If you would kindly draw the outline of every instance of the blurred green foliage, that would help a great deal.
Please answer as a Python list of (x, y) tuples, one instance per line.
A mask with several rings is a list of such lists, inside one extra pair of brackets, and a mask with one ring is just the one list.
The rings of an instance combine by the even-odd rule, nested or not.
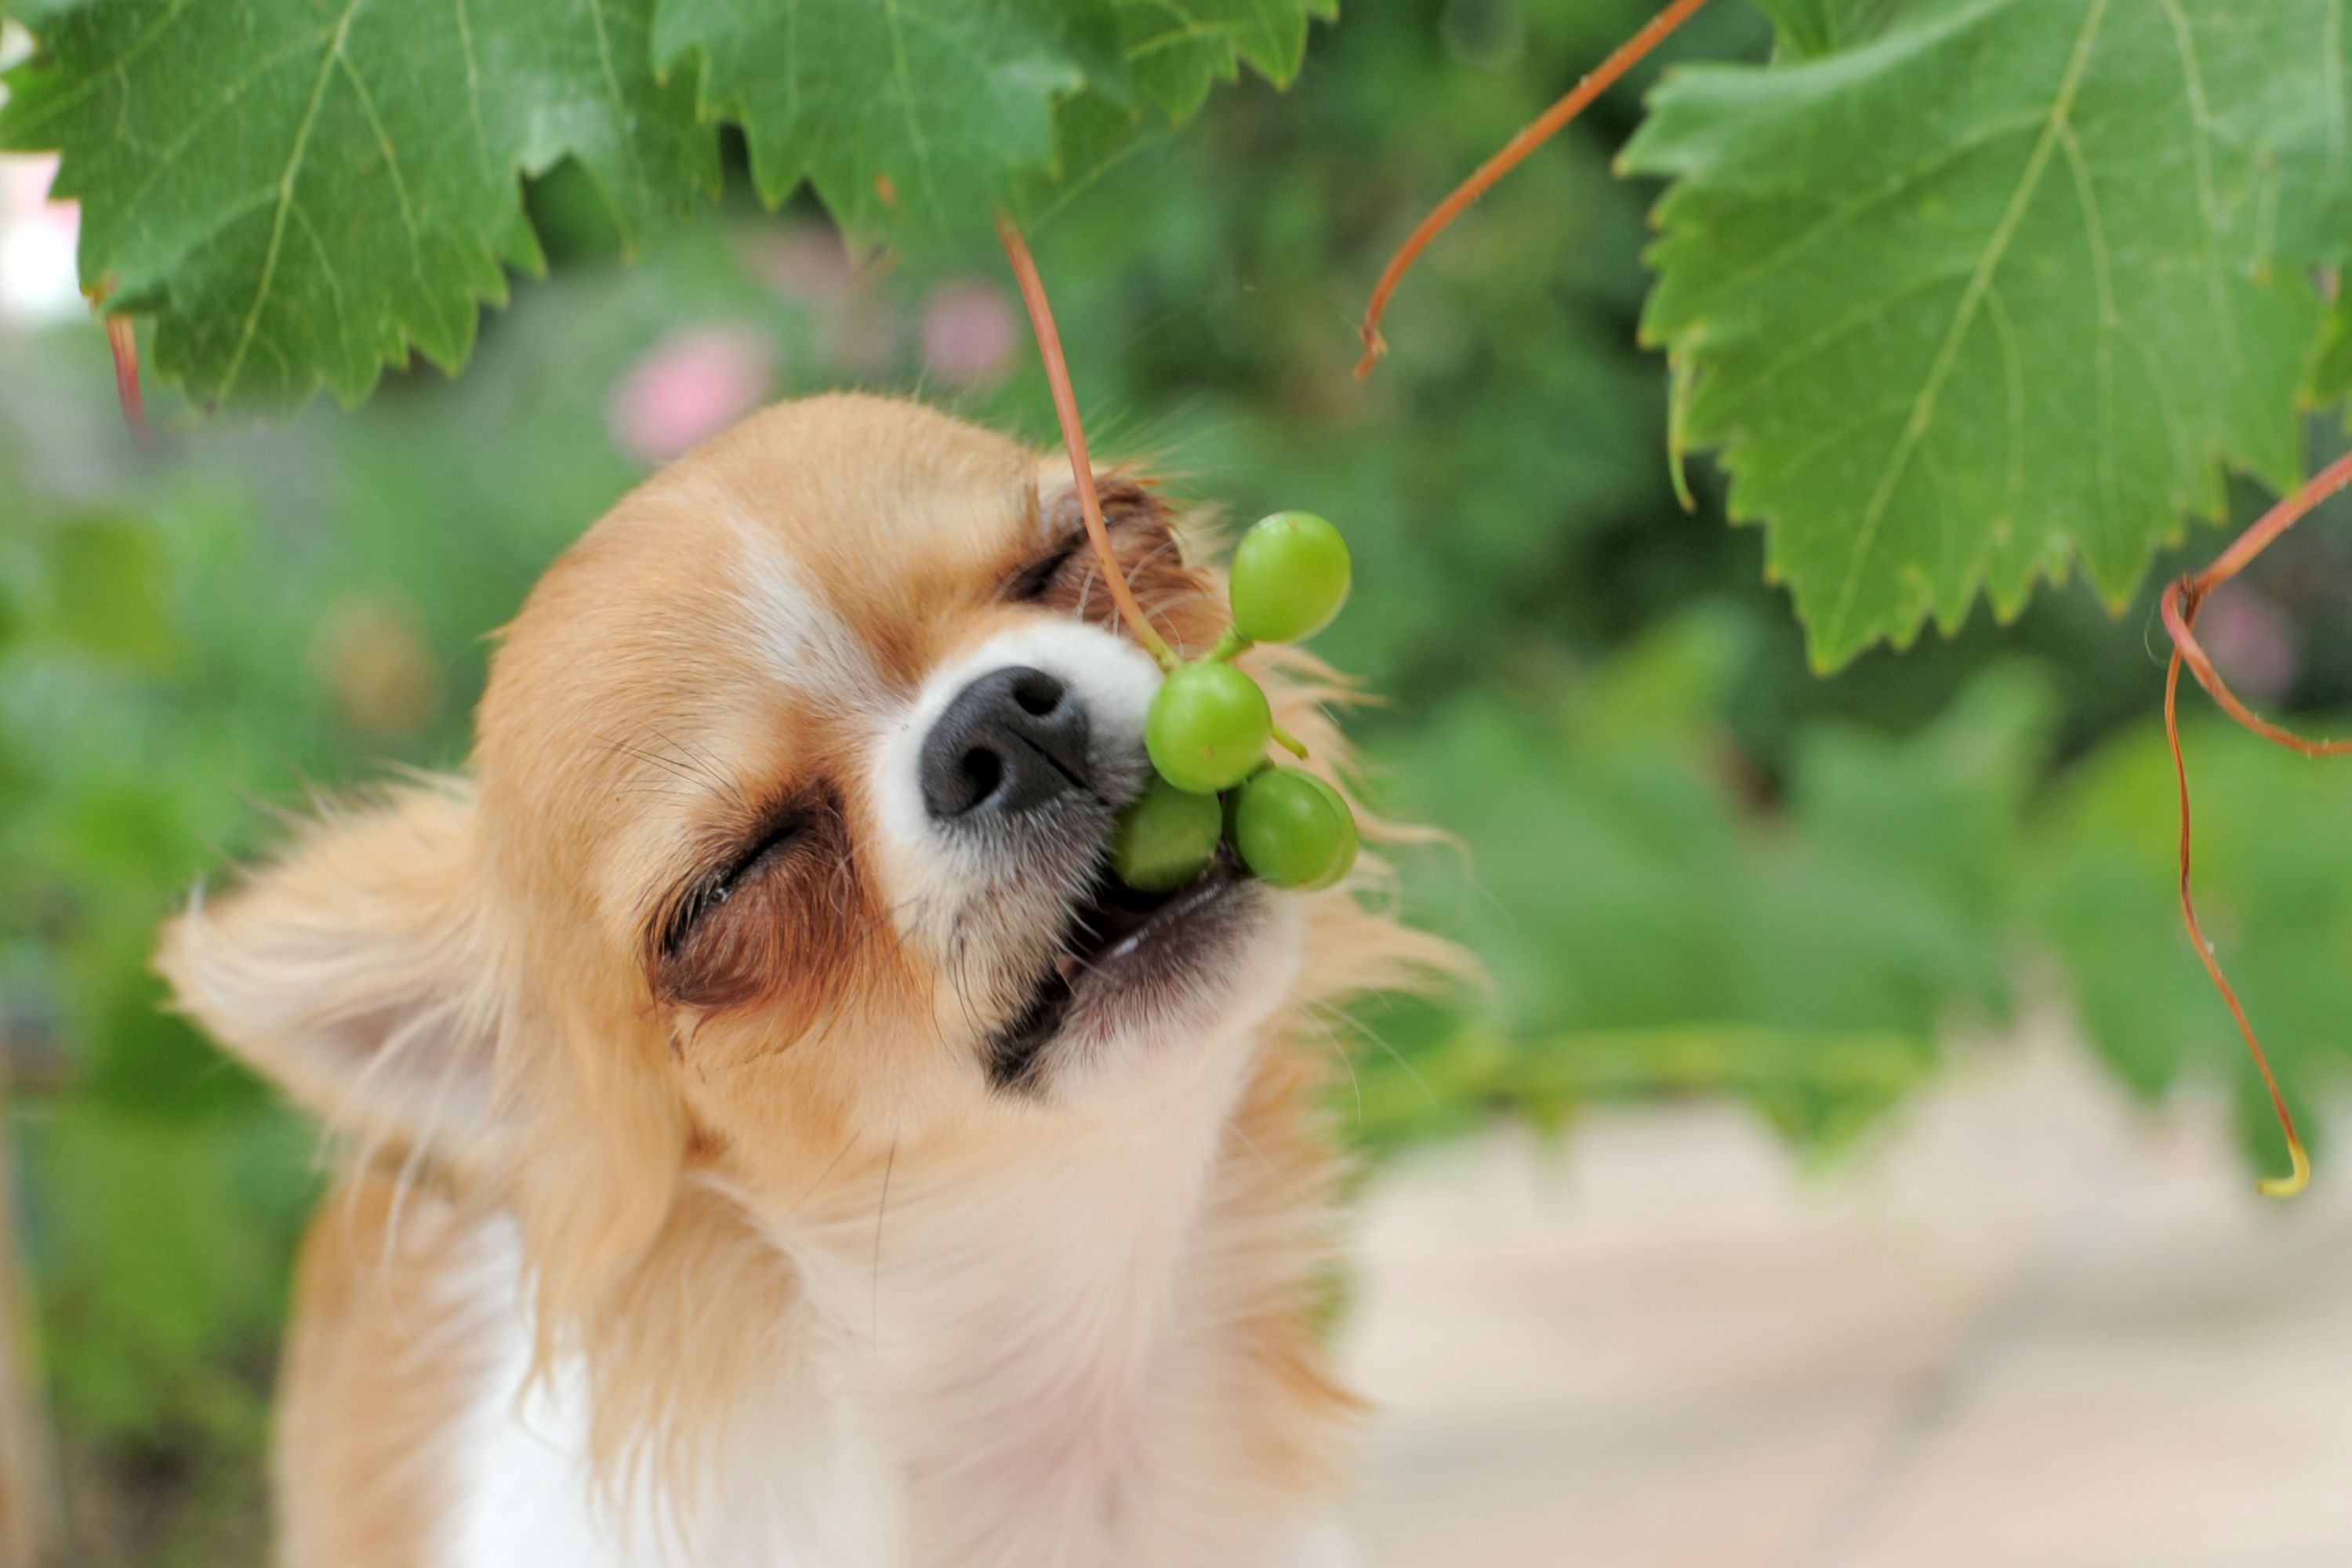
[[(2241, 1047), (2179, 929), (2170, 766), (2155, 725), (2163, 674), (2146, 601), (2114, 620), (2080, 587), (2049, 593), (2014, 626), (1989, 624), (1815, 680), (1753, 531), (1726, 528), (1712, 474), (1696, 468), (1697, 513), (1675, 507), (1664, 458), (1664, 368), (1634, 347), (1646, 187), (1609, 177), (1640, 79), (1471, 212), (1400, 297), (1381, 373), (1354, 383), (1351, 319), (1387, 250), (1431, 200), (1636, 22), (1646, 0), (1394, 0), (1322, 36), (1288, 95), (1245, 82), (1185, 132), (1131, 153), (1035, 237), (1097, 445), (1137, 456), (1237, 520), (1297, 504), (1339, 520), (1357, 552), (1358, 598), (1319, 647), (1385, 700), (1352, 717), (1381, 805), (1460, 839), (1404, 856), (1406, 909), (1479, 952), (1492, 986), (1444, 1003), (1370, 1006), (1339, 1109), (1367, 1147), (1384, 1151), (1514, 1111), (1556, 1125), (1595, 1100), (1696, 1092), (1738, 1096), (1810, 1150), (1833, 1153), (1935, 1069), (1941, 1040), (2056, 994), (2125, 1084), (2152, 1098), (2186, 1078), (2245, 1082)], [(730, 207), (623, 266), (598, 202), (567, 169), (531, 192), (553, 273), (490, 320), (466, 376), (402, 375), (362, 412), (258, 430), (165, 408), (168, 454), (145, 460), (121, 434), (101, 341), (89, 330), (0, 333), (0, 1012), (16, 1082), (12, 1131), (80, 1563), (177, 1565), (258, 1560), (263, 1417), (290, 1247), (316, 1185), (310, 1131), (168, 1014), (145, 967), (155, 927), (193, 884), (271, 840), (278, 812), (405, 764), (458, 763), (491, 632), (557, 552), (638, 476), (625, 396), (652, 357), (721, 342), (778, 396), (845, 384), (913, 391), (1049, 443), (1051, 413), (1020, 329), (999, 377), (930, 345), (961, 300), (1005, 300), (999, 257), (981, 249), (854, 278), (812, 218), (759, 215), (736, 153)], [(2341, 1080), (2352, 1005), (2352, 852), (2318, 830), (2352, 805), (2352, 765), (2312, 764), (2203, 721), (2191, 726), (2205, 917), (2299, 1096)], [(2352, 703), (2352, 561), (2329, 514), (2293, 534), (2207, 616), (2221, 657), (2266, 658), (2271, 699), (2301, 711)], [(1727, 6), (1707, 10), (1675, 49), (1720, 58), (1769, 47), (1761, 19)]]

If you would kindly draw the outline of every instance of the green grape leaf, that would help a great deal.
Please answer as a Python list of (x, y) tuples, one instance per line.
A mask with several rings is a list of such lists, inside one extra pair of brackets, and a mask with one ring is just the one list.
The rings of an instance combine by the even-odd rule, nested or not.
[(2092, 584), (2118, 604), (2186, 512), (2219, 515), (2225, 464), (2284, 485), (2297, 469), (2294, 400), (2320, 321), (2320, 303), (2307, 276), (2280, 261), (2278, 214), (2314, 200), (2326, 161), (2300, 156), (2343, 93), (2330, 0), (1916, 0), (1865, 45), (1801, 64), (1687, 69), (1664, 86), (1624, 158), (1629, 168), (1675, 179), (1658, 208), (1657, 282), (1643, 324), (1683, 372), (1679, 436), (1724, 451), (1734, 515), (1768, 525), (1768, 572), (1790, 588), (1817, 666), (1834, 668), (1879, 638), (1907, 645), (1928, 618), (1956, 627), (1981, 587), (2002, 616), (2020, 610), (2040, 575), (2063, 576), (2079, 555)]
[(1335, 18), (1337, 0), (1119, 0), (1119, 37), (1138, 93), (1178, 122), (1195, 113), (1216, 81), (1234, 82), (1245, 64), (1276, 85), (1290, 81), (1303, 62), (1310, 17)]
[(0, 146), (62, 151), (57, 193), (82, 203), (81, 279), (115, 310), (155, 314), (151, 363), (200, 399), (286, 406), (325, 386), (352, 403), (414, 348), (453, 369), (469, 351), (480, 302), (504, 299), (506, 266), (535, 267), (539, 251), (521, 208), (520, 177), (574, 156), (600, 184), (625, 233), (635, 234), (718, 182), (715, 136), (693, 120), (690, 86), (656, 81), (646, 49), (651, 0), (592, 0), (583, 7), (528, 0), (349, 0), (333, 5), (268, 0), (110, 0), (58, 13), (41, 31), (36, 58), (9, 75)]
[(1050, 165), (1020, 172), (1014, 181), (1012, 207), (1037, 222), (1044, 221), (1149, 142), (1154, 121), (1179, 125), (1196, 112), (1215, 82), (1236, 82), (1245, 64), (1277, 87), (1287, 86), (1302, 64), (1310, 20), (1337, 16), (1336, 0), (1115, 0), (1119, 40), (1128, 70), (1122, 91), (1091, 86), (1057, 104), (1055, 113), (1056, 160)]
[(29, 27), (38, 26), (65, 13), (90, 2), (90, 0), (0, 0), (0, 19), (17, 21)]
[(714, 0), (6, 0), (38, 37), (38, 52), (0, 81), (0, 147), (62, 153), (57, 193), (82, 202), (81, 278), (111, 310), (155, 317), (150, 364), (200, 400), (285, 407), (325, 385), (350, 404), (415, 352), (452, 369), (469, 353), (481, 303), (504, 300), (507, 269), (541, 265), (520, 184), (571, 159), (600, 190), (627, 243), (719, 186), (717, 122), (740, 124), (761, 193), (779, 203), (806, 181), (853, 236), (902, 238), (1043, 206), (1066, 175), (1091, 177), (1136, 136), (1148, 109), (1178, 121), (1246, 64), (1279, 84), (1298, 70), (1310, 16), (1331, 15), (1331, 0), (812, 0), (778, 7)]
[(742, 124), (761, 195), (779, 203), (806, 180), (845, 227), (858, 234), (950, 221), (972, 223), (1011, 199), (1015, 175), (1055, 161), (1055, 104), (1092, 84), (1123, 100), (1130, 90), (1112, 0), (815, 0), (780, 8), (740, 5), (732, 0), (663, 0), (654, 33), (656, 59), (680, 75), (698, 58), (704, 112)]
[(1906, 0), (1759, 0), (1759, 5), (1773, 22), (1780, 49), (1790, 58), (1811, 58), (1865, 42), (1891, 26)]
[(805, 181), (852, 234), (896, 236), (985, 221), (992, 208), (1030, 212), (1052, 200), (1065, 179), (1089, 177), (1133, 139), (1148, 106), (1180, 122), (1197, 110), (1215, 80), (1234, 80), (1245, 63), (1279, 85), (1298, 70), (1310, 16), (1332, 15), (1332, 0), (812, 0), (786, 9), (747, 8), (730, 0), (660, 0), (654, 47), (665, 68), (698, 65), (704, 113), (743, 125), (761, 195), (776, 204)]
[(2318, 349), (2315, 353), (2305, 390), (2305, 401), (2321, 405), (2337, 403), (2352, 391), (2352, 302), (2340, 298), (2331, 306)]

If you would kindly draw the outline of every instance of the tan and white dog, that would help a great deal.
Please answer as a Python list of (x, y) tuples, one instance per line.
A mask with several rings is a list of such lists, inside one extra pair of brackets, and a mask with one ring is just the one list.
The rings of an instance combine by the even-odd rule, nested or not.
[[(630, 494), (549, 572), (502, 637), (467, 776), (415, 780), (327, 816), (230, 894), (195, 900), (167, 930), (159, 963), (191, 1016), (346, 1134), (354, 1157), (306, 1243), (279, 1402), (275, 1477), (288, 1568), (1297, 1568), (1345, 1561), (1331, 1513), (1354, 1405), (1328, 1372), (1315, 1322), (1329, 1281), (1333, 1171), (1316, 1109), (1330, 1044), (1317, 1010), (1447, 959), (1444, 947), (1364, 910), (1353, 894), (1275, 895), (1220, 863), (1172, 897), (1141, 898), (1102, 873), (1106, 830), (1147, 774), (1139, 734), (1159, 674), (1111, 617), (1061, 462), (908, 403), (841, 395), (776, 406)], [(1109, 521), (1137, 593), (1180, 646), (1204, 648), (1223, 623), (1216, 582), (1182, 559), (1170, 512), (1145, 486), (1106, 478)], [(1334, 756), (1316, 667), (1259, 664), (1285, 722)]]

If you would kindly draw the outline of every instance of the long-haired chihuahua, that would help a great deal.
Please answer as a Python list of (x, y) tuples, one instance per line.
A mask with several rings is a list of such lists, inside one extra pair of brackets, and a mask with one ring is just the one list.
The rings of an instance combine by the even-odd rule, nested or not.
[[(1332, 1520), (1354, 1404), (1334, 1378), (1318, 1333), (1332, 1279), (1334, 1157), (1319, 1113), (1334, 1003), (1449, 963), (1449, 950), (1366, 907), (1369, 861), (1343, 889), (1276, 894), (1219, 860), (1175, 893), (1142, 896), (1106, 871), (1106, 834), (1149, 773), (1140, 734), (1159, 671), (1120, 630), (1083, 535), (1067, 466), (918, 405), (846, 395), (778, 405), (696, 451), (632, 493), (553, 565), (501, 637), (464, 775), (417, 777), (327, 814), (229, 893), (198, 898), (165, 931), (159, 963), (185, 1011), (341, 1133), (346, 1169), (305, 1243), (278, 1405), (274, 1477), (287, 1568), (1301, 1568), (1347, 1560)], [(1198, 652), (1222, 629), (1219, 591), (1154, 489), (1112, 472), (1101, 483), (1124, 570), (1166, 637)], [(1266, 649), (1251, 665), (1323, 768), (1342, 757), (1328, 671)]]

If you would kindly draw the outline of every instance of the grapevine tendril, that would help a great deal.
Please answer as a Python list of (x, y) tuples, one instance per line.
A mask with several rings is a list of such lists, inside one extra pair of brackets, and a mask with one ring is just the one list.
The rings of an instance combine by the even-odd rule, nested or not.
[(1066, 363), (1042, 280), (1024, 237), (1011, 218), (999, 215), (997, 227), (1013, 271), (1036, 338), (1070, 461), (1085, 526), (1113, 599), (1134, 636), (1164, 669), (1172, 669), (1179, 660), (1154, 627), (1130, 589), (1107, 530)]
[(1379, 328), (1394, 291), (1423, 252), (1460, 214), (1656, 47), (1706, 1), (1673, 0), (1636, 33), (1472, 174), (1419, 224), (1391, 258), (1376, 286), (1359, 331), (1366, 350), (1354, 370), (1357, 379), (1366, 378), (1387, 351)]
[(2199, 957), (2231, 1014), (2263, 1079), (2285, 1140), (2292, 1167), (2287, 1176), (2262, 1178), (2257, 1186), (2265, 1195), (2284, 1198), (2299, 1194), (2308, 1184), (2312, 1166), (2270, 1062), (2199, 921), (2192, 894), (2190, 792), (2177, 715), (2179, 678), (2184, 663), (2209, 695), (2232, 720), (2262, 738), (2310, 757), (2352, 754), (2352, 740), (2316, 740), (2295, 734), (2254, 714), (2231, 692), (2193, 633), (2197, 619), (2211, 591), (2239, 574), (2261, 552), (2325, 499), (2352, 483), (2352, 452), (2335, 460), (2272, 508), (2204, 570), (2184, 575), (2165, 588), (2159, 612), (2175, 647), (2168, 667), (2165, 700), (2166, 731), (2179, 786), (2180, 896), (2184, 921)]

